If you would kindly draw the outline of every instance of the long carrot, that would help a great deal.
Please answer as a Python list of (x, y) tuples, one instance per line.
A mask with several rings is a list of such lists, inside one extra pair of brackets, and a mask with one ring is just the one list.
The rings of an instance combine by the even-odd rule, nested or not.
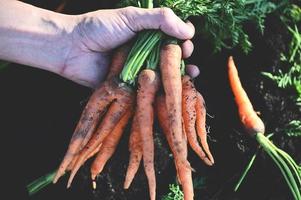
[[(197, 119), (200, 115), (205, 114), (198, 109), (196, 109), (197, 103), (197, 92), (189, 76), (185, 75), (182, 79), (182, 96), (182, 108), (183, 112), (182, 115), (184, 123), (185, 132), (187, 136), (188, 140), (189, 143), (192, 148), (197, 154), (206, 164), (210, 166), (213, 164), (210, 159), (208, 159), (198, 141), (196, 129), (196, 126), (200, 127), (202, 121), (198, 119), (198, 123), (196, 123)], [(202, 145), (206, 145), (207, 149), (209, 147), (208, 146), (207, 142), (204, 142), (204, 137), (202, 136)], [(203, 135), (204, 132), (202, 130), (202, 135)], [(209, 153), (211, 156), (210, 152)]]
[(141, 138), (139, 130), (139, 125), (137, 120), (137, 116), (135, 113), (134, 118), (132, 124), (130, 135), (129, 144), (129, 148), (130, 154), (129, 163), (126, 174), (124, 185), (124, 189), (128, 189), (131, 184), (133, 179), (139, 168), (140, 163), (142, 158), (143, 152), (141, 142)]
[(85, 161), (87, 156), (96, 148), (102, 143), (104, 139), (113, 129), (119, 121), (125, 112), (132, 106), (134, 101), (134, 97), (133, 93), (129, 89), (124, 86), (115, 86), (118, 87), (111, 91), (111, 95), (115, 97), (113, 102), (110, 106), (106, 114), (102, 120), (98, 128), (84, 148), (81, 151), (78, 159), (74, 167), (71, 172), (68, 182), (67, 187), (69, 188), (76, 173), (81, 166)]
[[(183, 189), (184, 195), (184, 200), (193, 200), (194, 195), (192, 177), (192, 173), (191, 169), (190, 164), (187, 160), (187, 159), (183, 162), (181, 157), (179, 155), (179, 153), (175, 148), (174, 144), (172, 141), (172, 133), (169, 126), (167, 122), (169, 118), (165, 102), (165, 97), (163, 96), (158, 96), (156, 99), (156, 111), (158, 118), (159, 123), (167, 139), (167, 141), (170, 147), (174, 157), (176, 170), (177, 170), (177, 175), (180, 183)], [(187, 146), (186, 135), (184, 132), (184, 128), (183, 130), (182, 137), (182, 141), (185, 145), (181, 153), (183, 153), (186, 159), (187, 157)], [(180, 160), (179, 157), (181, 158)]]
[(258, 133), (263, 133), (265, 132), (265, 128), (264, 124), (257, 114), (254, 110), (252, 105), (248, 97), (241, 84), (238, 74), (238, 72), (233, 60), (233, 57), (231, 56), (228, 61), (228, 75), (231, 89), (235, 98), (235, 103), (237, 104), (239, 115), (240, 120), (242, 123), (247, 132), (252, 136), (254, 136)]
[(129, 109), (128, 109), (124, 115), (120, 120), (111, 133), (105, 138), (95, 159), (92, 164), (91, 169), (91, 176), (92, 180), (95, 180), (96, 176), (103, 170), (103, 168), (108, 160), (113, 154), (114, 153), (117, 146), (124, 131), (124, 129), (133, 113), (133, 109), (131, 108)]
[(160, 67), (163, 85), (166, 97), (165, 96), (166, 105), (168, 116), (168, 122), (170, 127), (171, 135), (171, 140), (176, 151), (178, 152), (179, 158), (183, 162), (187, 161), (186, 160), (183, 150), (184, 146), (182, 139), (182, 121), (181, 123), (182, 117), (182, 87), (180, 67), (181, 63), (181, 58), (182, 54), (180, 46), (176, 44), (167, 44), (162, 47), (160, 54)]
[(154, 70), (145, 69), (140, 73), (138, 81), (139, 86), (137, 94), (137, 102), (136, 109), (137, 121), (139, 125), (140, 138), (141, 138), (143, 154), (143, 159), (144, 169), (148, 180), (150, 196), (151, 200), (156, 200), (156, 182), (154, 166), (154, 149), (153, 130), (153, 126), (154, 110), (153, 105), (155, 98), (156, 93), (159, 88), (160, 81), (158, 76)]
[(116, 75), (121, 71), (127, 55), (129, 50), (128, 46), (124, 46), (117, 50), (117, 51), (113, 57), (113, 60), (110, 67), (112, 71), (109, 74), (110, 79), (108, 79), (93, 93), (88, 102), (82, 114), (74, 132), (69, 145), (66, 153), (61, 163), (53, 180), (53, 183), (56, 183), (60, 177), (64, 174), (69, 165), (74, 158), (74, 156), (78, 154), (81, 149), (85, 146), (95, 130), (101, 116), (103, 115), (106, 108), (111, 102), (114, 98), (111, 91), (115, 89), (111, 87), (115, 85), (112, 77)]
[(214, 159), (211, 153), (209, 146), (207, 142), (206, 120), (206, 109), (205, 102), (201, 94), (197, 91), (197, 99), (195, 107), (196, 111), (196, 125), (198, 136), (199, 136), (202, 147), (203, 148), (211, 163), (212, 164), (214, 163)]

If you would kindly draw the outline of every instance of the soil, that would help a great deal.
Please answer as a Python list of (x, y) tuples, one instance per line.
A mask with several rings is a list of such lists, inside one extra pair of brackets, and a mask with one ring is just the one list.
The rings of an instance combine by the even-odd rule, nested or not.
[[(293, 139), (286, 136), (283, 132), (284, 125), (293, 119), (300, 118), (300, 111), (295, 105), (292, 99), (293, 93), (282, 90), (261, 74), (262, 71), (274, 72), (279, 69), (279, 56), (287, 47), (289, 36), (285, 27), (276, 16), (270, 15), (266, 22), (265, 35), (260, 35), (253, 24), (247, 24), (246, 29), (250, 34), (253, 45), (253, 51), (246, 56), (240, 49), (226, 50), (212, 55), (210, 44), (201, 36), (196, 36), (193, 40), (195, 47), (194, 53), (188, 62), (200, 66), (201, 75), (195, 80), (196, 87), (203, 95), (206, 102), (208, 114), (207, 121), (209, 142), (217, 164), (212, 167), (206, 167), (192, 151), (189, 152), (189, 159), (196, 172), (192, 175), (199, 183), (195, 191), (195, 199), (210, 200), (246, 200), (250, 199), (265, 200), (286, 200), (293, 199), (278, 169), (266, 154), (260, 152), (250, 172), (237, 193), (232, 191), (242, 171), (257, 148), (256, 142), (245, 134), (239, 122), (235, 105), (227, 82), (226, 65), (228, 56), (233, 55), (237, 64), (242, 83), (255, 107), (259, 112), (267, 127), (267, 133), (274, 133), (273, 140), (278, 146), (290, 153), (295, 160), (301, 161), (301, 139)], [(86, 199), (119, 200), (148, 199), (147, 181), (141, 167), (130, 189), (125, 191), (122, 187), (129, 156), (128, 147), (128, 128), (125, 133), (114, 155), (97, 180), (97, 190), (92, 190), (89, 170), (90, 162), (86, 162), (75, 179), (71, 189), (66, 189), (66, 177), (62, 178), (56, 185), (51, 185), (44, 190), (29, 198), (26, 192), (25, 186), (35, 179), (55, 169), (59, 164), (68, 144), (78, 119), (92, 91), (88, 88), (79, 85), (49, 72), (15, 64), (11, 64), (0, 72), (0, 118), (1, 146), (2, 158), (1, 162), (2, 182), (0, 191), (1, 195), (9, 195), (10, 199), (30, 199), (34, 200), (55, 199)], [(158, 195), (159, 199), (168, 192), (168, 184), (175, 183), (175, 172), (173, 160), (169, 149), (161, 131), (156, 123), (155, 141), (156, 147), (156, 166)], [(86, 1), (74, 0), (65, 8), (65, 13), (76, 14), (103, 8), (112, 8), (116, 1)], [(39, 0), (27, 2), (37, 6), (49, 9), (55, 8), (61, 1)]]

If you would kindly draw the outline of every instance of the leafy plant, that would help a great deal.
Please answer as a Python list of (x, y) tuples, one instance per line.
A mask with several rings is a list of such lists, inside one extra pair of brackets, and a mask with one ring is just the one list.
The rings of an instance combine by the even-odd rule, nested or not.
[(179, 185), (177, 184), (170, 184), (169, 187), (169, 193), (167, 195), (163, 196), (162, 200), (183, 200), (184, 198), (183, 192), (181, 190)]
[[(280, 70), (275, 74), (265, 72), (262, 74), (271, 79), (277, 83), (278, 87), (283, 88), (293, 88), (296, 92), (296, 103), (301, 106), (301, 33), (300, 33), (297, 25), (291, 26), (287, 25), (288, 30), (290, 33), (292, 38), (287, 52), (281, 54), (282, 65), (288, 68), (286, 72)], [(295, 23), (301, 20), (301, 11), (300, 7), (295, 5), (288, 7), (290, 8), (285, 10), (285, 14), (282, 16), (282, 20), (287, 24), (291, 22)], [(287, 16), (290, 16), (290, 22)]]
[[(232, 48), (239, 45), (243, 51), (247, 53), (250, 51), (252, 46), (248, 35), (243, 28), (244, 23), (249, 22), (255, 23), (259, 30), (263, 33), (264, 29), (264, 23), (266, 15), (277, 9), (277, 7), (272, 1), (266, 0), (226, 0), (228, 1), (220, 0), (155, 0), (153, 5), (163, 7), (169, 7), (181, 18), (185, 20), (189, 17), (194, 16), (198, 16), (202, 29), (200, 31), (204, 36), (210, 39), (216, 52), (224, 48)], [(136, 0), (127, 0), (121, 1), (121, 5), (126, 6), (132, 5), (140, 7), (142, 5)]]
[(292, 120), (291, 122), (287, 124), (285, 128), (285, 132), (288, 136), (295, 137), (300, 137), (301, 135), (301, 121), (299, 120)]

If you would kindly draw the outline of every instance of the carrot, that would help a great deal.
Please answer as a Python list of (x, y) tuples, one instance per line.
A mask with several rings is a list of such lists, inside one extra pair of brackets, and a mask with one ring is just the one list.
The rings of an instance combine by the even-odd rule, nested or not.
[(192, 173), (191, 169), (190, 164), (187, 160), (187, 146), (186, 135), (183, 128), (182, 138), (183, 142), (185, 145), (181, 153), (184, 153), (186, 160), (184, 163), (179, 157), (180, 157), (178, 152), (175, 148), (172, 141), (172, 133), (170, 129), (170, 128), (166, 122), (167, 122), (169, 118), (165, 102), (165, 98), (164, 96), (160, 96), (156, 98), (156, 111), (159, 123), (167, 139), (167, 141), (169, 145), (174, 156), (175, 162), (175, 166), (177, 171), (177, 175), (180, 183), (183, 189), (184, 195), (184, 200), (193, 200), (194, 193), (193, 188), (192, 177)]
[(113, 57), (113, 61), (111, 65), (112, 72), (109, 73), (110, 79), (108, 79), (93, 93), (88, 102), (82, 114), (74, 132), (69, 145), (66, 153), (61, 163), (53, 180), (53, 183), (56, 183), (60, 177), (64, 174), (67, 168), (74, 158), (79, 152), (87, 143), (95, 130), (100, 118), (104, 113), (108, 105), (113, 101), (115, 96), (111, 93), (116, 89), (116, 81), (112, 80), (113, 76), (118, 74), (118, 70), (120, 72), (125, 61), (129, 49), (123, 46), (122, 48), (118, 49), (116, 53)]
[(175, 149), (178, 153), (179, 159), (185, 162), (186, 160), (183, 149), (184, 149), (184, 145), (182, 139), (182, 121), (181, 123), (182, 117), (182, 87), (180, 67), (182, 54), (180, 46), (175, 44), (168, 44), (163, 46), (160, 53), (160, 67), (163, 85), (166, 96), (165, 98), (167, 111), (168, 115), (168, 122), (170, 127), (171, 135), (171, 140)]
[[(183, 119), (185, 132), (189, 143), (192, 148), (197, 154), (206, 164), (210, 166), (213, 164), (206, 156), (202, 148), (199, 144), (196, 131), (196, 120), (197, 116), (201, 115), (204, 113), (197, 112), (196, 108), (197, 100), (197, 92), (189, 76), (185, 75), (182, 79), (182, 107), (183, 111), (182, 115)], [(208, 147), (208, 143), (203, 141), (202, 145), (203, 144), (207, 146), (205, 147)], [(200, 123), (197, 123), (197, 127), (200, 127)], [(197, 122), (201, 122), (200, 120)], [(203, 140), (203, 135), (202, 138)]]
[(214, 159), (210, 151), (209, 146), (207, 142), (206, 120), (206, 109), (205, 102), (202, 96), (198, 91), (197, 94), (197, 99), (195, 107), (196, 109), (196, 125), (198, 136), (199, 136), (202, 147), (203, 148), (211, 163), (212, 164), (214, 164)]
[(264, 124), (257, 114), (254, 110), (252, 105), (247, 95), (242, 86), (239, 78), (237, 69), (236, 67), (232, 56), (230, 56), (228, 60), (228, 74), (230, 85), (231, 88), (235, 99), (235, 103), (237, 104), (239, 115), (240, 120), (248, 134), (252, 136), (254, 136), (258, 133), (263, 133), (265, 132), (265, 128)]
[(108, 160), (113, 154), (119, 142), (125, 127), (133, 113), (133, 112), (132, 108), (129, 108), (110, 134), (105, 138), (95, 159), (92, 164), (91, 169), (91, 176), (92, 180), (95, 180), (96, 176), (102, 171), (104, 166)]
[(73, 169), (72, 170), (68, 182), (67, 187), (69, 188), (76, 173), (81, 166), (85, 162), (85, 158), (96, 148), (102, 143), (104, 139), (113, 129), (127, 110), (133, 105), (134, 100), (133, 93), (125, 86), (115, 86), (116, 88), (111, 91), (111, 95), (115, 97), (113, 102), (110, 106), (106, 114), (103, 118), (98, 128), (84, 148), (81, 151)]
[[(77, 154), (69, 165), (67, 169), (67, 171), (71, 171), (74, 167), (77, 160), (79, 156), (79, 154)], [(99, 152), (100, 148), (102, 144), (100, 144), (97, 148), (90, 153), (86, 158), (85, 161), (92, 157)]]
[(140, 135), (143, 153), (143, 159), (144, 169), (148, 180), (150, 196), (150, 200), (155, 200), (156, 196), (156, 182), (154, 166), (154, 151), (153, 130), (153, 126), (154, 110), (153, 105), (155, 98), (156, 92), (159, 88), (160, 81), (158, 76), (154, 70), (145, 69), (140, 73), (138, 81), (139, 87), (137, 93), (137, 100), (136, 111), (137, 119)]
[(142, 151), (141, 141), (139, 129), (139, 125), (137, 120), (137, 116), (135, 113), (134, 118), (132, 124), (129, 142), (129, 148), (130, 154), (129, 163), (126, 174), (124, 185), (124, 189), (128, 189), (131, 184), (132, 181), (139, 168), (139, 167), (142, 157), (143, 152)]

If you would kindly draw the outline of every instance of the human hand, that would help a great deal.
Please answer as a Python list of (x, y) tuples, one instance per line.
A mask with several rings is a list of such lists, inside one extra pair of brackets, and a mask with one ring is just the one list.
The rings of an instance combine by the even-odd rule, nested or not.
[[(69, 37), (72, 37), (72, 42), (67, 51), (62, 69), (59, 71), (61, 75), (78, 83), (86, 86), (95, 88), (99, 83), (103, 81), (107, 73), (110, 60), (110, 56), (113, 49), (128, 41), (135, 36), (137, 32), (146, 29), (161, 29), (164, 33), (185, 41), (182, 44), (183, 58), (187, 58), (193, 53), (193, 44), (190, 39), (194, 36), (194, 26), (189, 22), (185, 23), (176, 16), (170, 9), (166, 8), (145, 9), (132, 7), (109, 10), (101, 10), (84, 14), (71, 19), (76, 21), (74, 29)], [(198, 67), (190, 65), (185, 69), (192, 77), (196, 77), (199, 73)]]

